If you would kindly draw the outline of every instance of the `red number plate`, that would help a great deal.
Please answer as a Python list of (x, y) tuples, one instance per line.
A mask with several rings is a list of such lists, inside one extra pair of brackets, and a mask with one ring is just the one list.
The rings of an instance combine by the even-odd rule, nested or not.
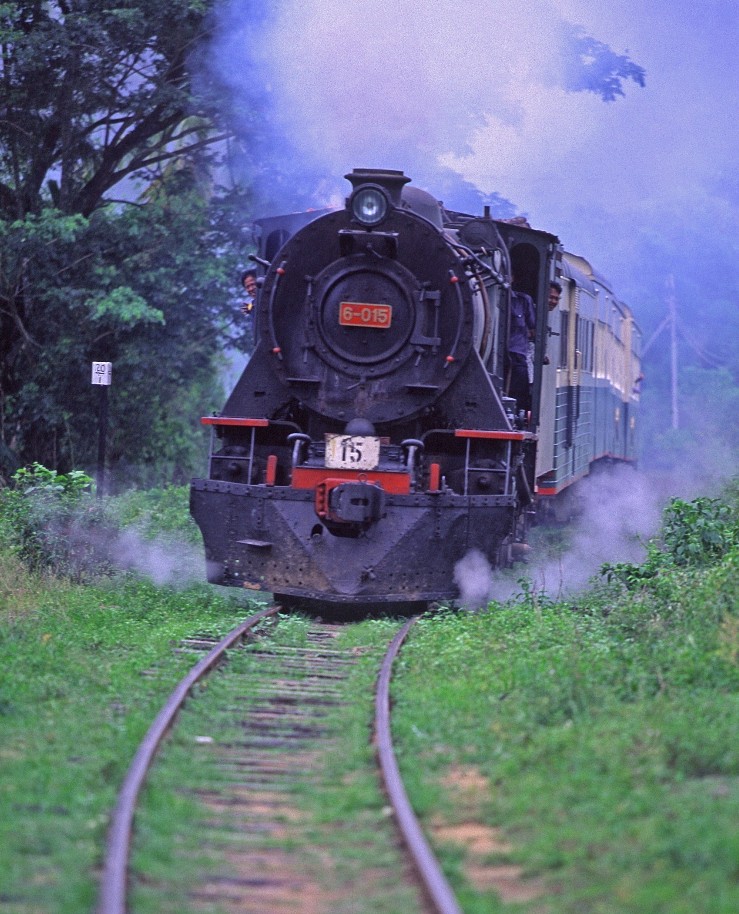
[(339, 313), (339, 324), (343, 326), (356, 326), (383, 329), (389, 328), (391, 324), (392, 312), (392, 305), (348, 302), (341, 302)]

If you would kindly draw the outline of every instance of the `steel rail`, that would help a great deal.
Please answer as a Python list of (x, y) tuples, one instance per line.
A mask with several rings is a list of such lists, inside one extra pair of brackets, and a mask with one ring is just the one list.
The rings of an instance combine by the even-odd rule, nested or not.
[(393, 662), (410, 629), (421, 617), (415, 616), (408, 621), (391, 642), (383, 662), (378, 678), (375, 705), (375, 734), (377, 751), (386, 791), (390, 799), (399, 828), (423, 885), (438, 914), (463, 914), (457, 900), (442, 871), (438, 861), (428, 843), (408, 799), (394, 753), (390, 728), (390, 700), (389, 689)]
[(278, 612), (282, 607), (274, 605), (251, 616), (219, 642), (208, 655), (198, 662), (174, 690), (148, 730), (134, 757), (121, 787), (111, 821), (106, 844), (106, 853), (98, 897), (97, 914), (126, 914), (127, 876), (135, 808), (138, 796), (159, 746), (194, 685), (222, 659), (224, 654), (261, 620)]

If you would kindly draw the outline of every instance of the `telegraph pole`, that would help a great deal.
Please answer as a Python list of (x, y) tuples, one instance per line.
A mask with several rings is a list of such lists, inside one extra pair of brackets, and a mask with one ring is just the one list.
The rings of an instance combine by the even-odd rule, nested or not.
[(674, 287), (674, 278), (671, 273), (666, 280), (668, 316), (670, 328), (671, 362), (671, 410), (672, 428), (675, 430), (679, 428), (678, 395), (678, 362), (677, 329), (676, 301)]
[(669, 328), (670, 334), (671, 395), (671, 427), (675, 430), (679, 428), (678, 391), (678, 350), (677, 339), (678, 325), (674, 277), (671, 273), (666, 280), (667, 297), (666, 301), (668, 313), (641, 351), (643, 357), (665, 328)]
[(711, 368), (719, 368), (725, 365), (725, 359), (718, 355), (706, 350), (702, 344), (693, 338), (689, 328), (685, 326), (678, 316), (674, 277), (671, 273), (666, 279), (666, 298), (667, 314), (642, 350), (643, 357), (664, 330), (669, 328), (670, 334), (671, 405), (671, 427), (675, 430), (679, 428), (678, 387), (678, 332), (686, 344), (690, 346), (704, 364)]

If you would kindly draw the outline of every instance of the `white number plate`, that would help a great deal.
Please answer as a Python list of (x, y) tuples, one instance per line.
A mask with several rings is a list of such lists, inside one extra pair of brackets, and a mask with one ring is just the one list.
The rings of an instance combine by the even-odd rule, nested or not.
[(326, 434), (326, 454), (325, 459), (326, 467), (333, 469), (347, 469), (370, 470), (374, 469), (379, 465), (380, 449), (380, 441), (379, 437), (363, 436), (353, 436), (338, 434)]

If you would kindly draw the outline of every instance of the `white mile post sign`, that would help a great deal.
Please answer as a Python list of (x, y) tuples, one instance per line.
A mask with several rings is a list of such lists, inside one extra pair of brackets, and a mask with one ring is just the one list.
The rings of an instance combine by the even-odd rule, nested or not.
[(92, 362), (92, 385), (99, 385), (110, 386), (112, 382), (112, 362)]

